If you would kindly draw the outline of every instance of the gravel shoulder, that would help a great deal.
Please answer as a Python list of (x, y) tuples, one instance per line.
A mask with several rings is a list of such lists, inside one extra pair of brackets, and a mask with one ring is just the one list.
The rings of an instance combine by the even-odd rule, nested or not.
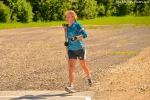
[[(150, 97), (150, 47), (150, 27), (145, 25), (107, 25), (105, 26), (86, 26), (86, 30), (88, 33), (88, 38), (84, 39), (87, 51), (87, 64), (91, 71), (93, 78), (94, 84), (92, 87), (88, 87), (86, 77), (84, 73), (77, 62), (76, 70), (75, 75), (76, 73), (75, 87), (77, 90), (86, 91), (96, 91), (95, 96), (96, 100), (148, 100)], [(39, 27), (37, 28), (28, 28), (10, 29), (0, 30), (0, 72), (1, 70), (0, 79), (0, 91), (26, 90), (64, 90), (64, 88), (68, 83), (68, 69), (66, 61), (66, 51), (63, 43), (65, 39), (63, 29), (62, 27)]]

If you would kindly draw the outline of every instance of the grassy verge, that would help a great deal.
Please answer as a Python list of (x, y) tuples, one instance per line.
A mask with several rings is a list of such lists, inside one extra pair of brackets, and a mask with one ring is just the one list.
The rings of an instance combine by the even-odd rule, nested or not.
[(0, 29), (4, 29), (15, 28), (19, 28), (32, 27), (39, 27), (52, 26), (58, 26), (63, 25), (61, 24), (66, 22), (64, 21), (60, 21), (62, 22), (58, 21), (60, 22), (54, 21), (52, 22), (37, 22), (23, 23), (0, 23)]
[[(142, 17), (127, 16), (125, 17), (101, 17), (93, 19), (87, 20), (79, 20), (77, 21), (84, 25), (103, 25), (118, 24), (143, 24), (150, 25), (150, 16)], [(63, 22), (64, 23), (66, 22), (64, 21), (54, 21), (50, 22), (39, 22), (23, 23), (0, 23), (0, 29), (16, 28), (32, 27), (38, 27), (53, 26), (61, 26)]]
[(80, 21), (84, 24), (98, 24), (99, 26), (99, 24), (103, 25), (108, 24), (150, 24), (150, 19), (149, 21), (150, 17), (150, 16), (142, 17), (127, 16), (125, 17), (106, 17), (98, 18), (90, 20), (86, 20)]

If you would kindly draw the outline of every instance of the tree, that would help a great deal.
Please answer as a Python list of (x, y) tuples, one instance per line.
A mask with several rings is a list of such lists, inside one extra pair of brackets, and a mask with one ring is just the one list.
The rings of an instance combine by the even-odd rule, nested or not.
[(150, 0), (136, 0), (135, 5), (135, 10), (134, 8), (135, 15), (140, 16), (149, 16), (150, 14)]
[(115, 3), (113, 7), (116, 9), (116, 12), (111, 13), (116, 16), (122, 16), (129, 15), (133, 14), (133, 9), (134, 11), (135, 4), (131, 2), (130, 3), (126, 1), (127, 2)]
[(105, 16), (105, 6), (101, 3), (102, 4), (98, 5), (98, 16)]
[[(138, 16), (146, 16), (150, 15), (150, 0), (95, 0), (97, 1), (97, 5), (100, 7), (104, 8), (105, 10), (105, 16), (121, 16), (130, 15), (134, 15), (134, 14)], [(102, 16), (103, 16), (102, 12), (99, 8), (99, 14), (97, 15)]]
[[(113, 8), (114, 0), (96, 0), (97, 2), (97, 4), (100, 9), (98, 11), (98, 15), (101, 16), (108, 16), (112, 15), (112, 12), (114, 12), (114, 6)], [(111, 10), (112, 10), (112, 11), (111, 12)], [(104, 11), (105, 11), (105, 12), (104, 13)], [(102, 14), (102, 12), (103, 12), (103, 13)]]

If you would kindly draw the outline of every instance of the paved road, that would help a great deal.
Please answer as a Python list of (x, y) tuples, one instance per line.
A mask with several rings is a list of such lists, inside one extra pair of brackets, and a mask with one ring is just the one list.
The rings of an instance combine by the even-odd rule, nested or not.
[(91, 98), (93, 96), (93, 92), (88, 91), (84, 92), (79, 92), (71, 94), (67, 93), (64, 91), (1, 91), (0, 94), (0, 100), (44, 100), (42, 99), (47, 100), (95, 100)]

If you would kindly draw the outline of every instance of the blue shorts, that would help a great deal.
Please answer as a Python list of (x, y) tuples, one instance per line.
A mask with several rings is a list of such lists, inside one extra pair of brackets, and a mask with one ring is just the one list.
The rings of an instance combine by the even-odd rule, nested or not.
[(68, 55), (69, 59), (76, 59), (79, 58), (77, 59), (82, 60), (86, 59), (86, 50), (85, 49), (81, 49), (79, 50), (68, 50)]

